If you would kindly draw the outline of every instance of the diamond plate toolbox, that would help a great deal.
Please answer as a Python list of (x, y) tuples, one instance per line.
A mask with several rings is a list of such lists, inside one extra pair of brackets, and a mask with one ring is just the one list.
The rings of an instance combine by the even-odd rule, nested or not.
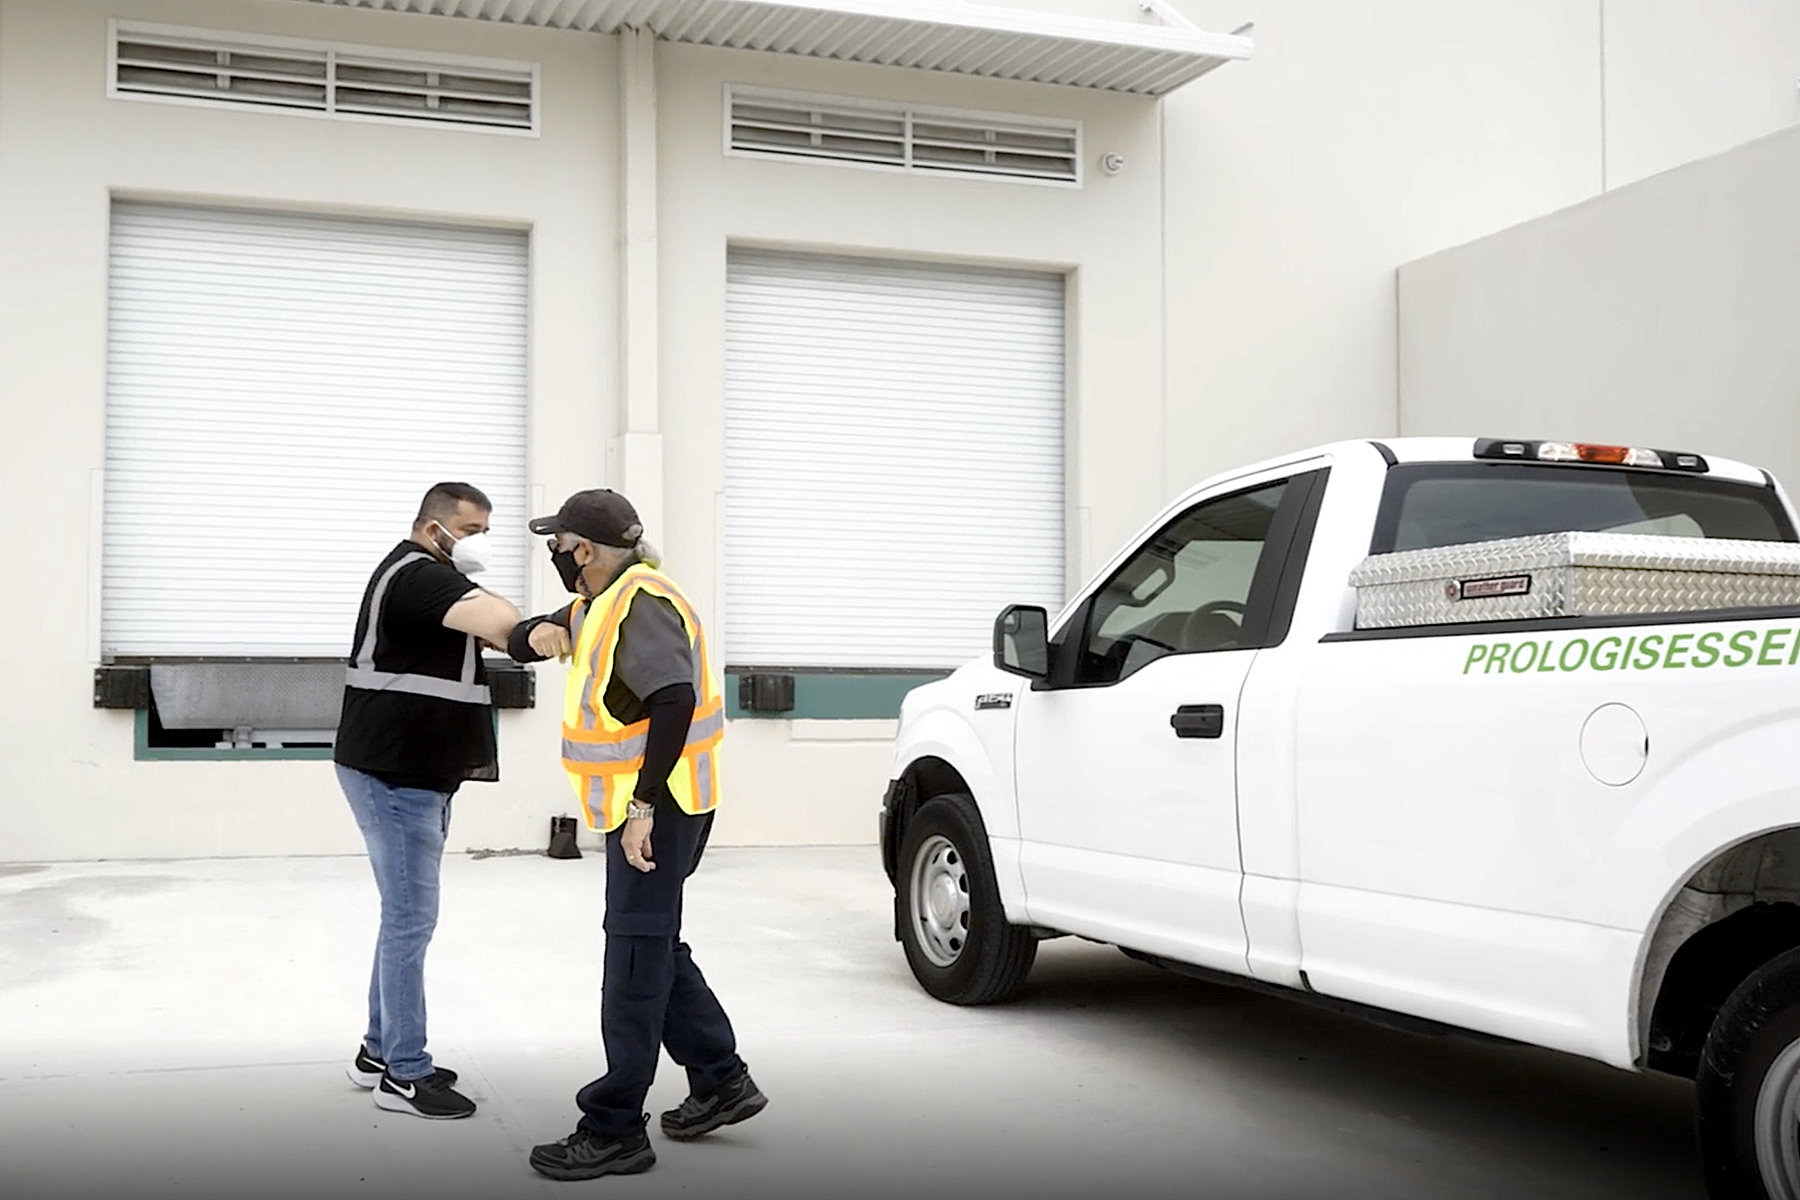
[(1356, 592), (1356, 628), (1363, 629), (1585, 615), (1624, 615), (1800, 605), (1800, 544), (1633, 534), (1569, 532), (1370, 556), (1350, 574)]

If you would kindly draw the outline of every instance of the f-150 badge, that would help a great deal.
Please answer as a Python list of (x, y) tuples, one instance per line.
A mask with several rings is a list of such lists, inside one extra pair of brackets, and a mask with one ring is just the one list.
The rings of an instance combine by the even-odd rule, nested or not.
[(979, 711), (999, 709), (1010, 709), (1013, 702), (1013, 696), (1009, 693), (991, 693), (977, 696), (975, 700), (975, 709)]

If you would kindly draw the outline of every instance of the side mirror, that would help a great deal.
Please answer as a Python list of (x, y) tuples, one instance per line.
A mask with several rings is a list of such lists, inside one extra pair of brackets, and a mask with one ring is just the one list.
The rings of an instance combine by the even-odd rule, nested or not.
[(1004, 671), (1036, 680), (1048, 679), (1049, 672), (1048, 615), (1043, 607), (1015, 605), (1004, 610), (995, 621), (993, 645), (994, 665)]

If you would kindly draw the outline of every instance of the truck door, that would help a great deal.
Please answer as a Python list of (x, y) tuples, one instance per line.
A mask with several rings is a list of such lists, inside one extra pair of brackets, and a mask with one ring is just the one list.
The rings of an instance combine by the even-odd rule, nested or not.
[(1288, 551), (1325, 472), (1253, 480), (1190, 507), (1136, 548), (1085, 600), (1056, 633), (1050, 680), (1020, 696), (1016, 748), (1022, 865), (1031, 919), (1048, 926), (1235, 972), (1245, 970), (1246, 937), (1241, 915), (1235, 748), (1238, 699), (1258, 649), (1286, 632), (1276, 613), (1292, 603)]

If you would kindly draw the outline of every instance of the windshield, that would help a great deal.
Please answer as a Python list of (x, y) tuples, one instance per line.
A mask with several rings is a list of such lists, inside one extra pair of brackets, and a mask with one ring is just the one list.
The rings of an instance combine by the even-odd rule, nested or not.
[(1794, 528), (1772, 488), (1671, 473), (1509, 462), (1396, 466), (1389, 472), (1370, 553), (1411, 550), (1568, 531), (1591, 531), (1788, 542), (1796, 541)]

